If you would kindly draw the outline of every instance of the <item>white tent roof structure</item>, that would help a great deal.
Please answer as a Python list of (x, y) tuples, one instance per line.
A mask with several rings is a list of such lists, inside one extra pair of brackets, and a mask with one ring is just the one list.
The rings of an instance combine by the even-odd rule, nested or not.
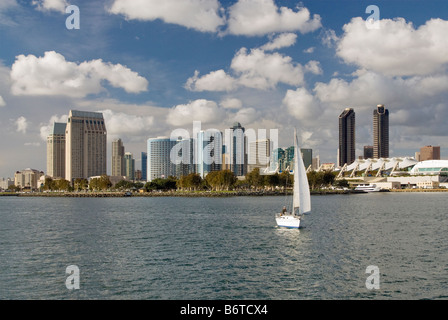
[(360, 160), (359, 159), (347, 166), (346, 164), (340, 171), (339, 176), (341, 177), (344, 172), (352, 172), (353, 176), (356, 172), (363, 171), (378, 171), (378, 176), (384, 171), (392, 170), (393, 171), (406, 169), (415, 166), (418, 162), (414, 158), (408, 157), (395, 157), (393, 158), (367, 159)]

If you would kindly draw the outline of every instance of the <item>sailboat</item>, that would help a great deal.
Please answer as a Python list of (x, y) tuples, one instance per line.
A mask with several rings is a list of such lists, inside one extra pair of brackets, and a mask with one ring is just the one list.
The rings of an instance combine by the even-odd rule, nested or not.
[(294, 178), (293, 201), (293, 206), (291, 212), (287, 212), (284, 206), (282, 213), (276, 214), (276, 221), (278, 226), (281, 227), (299, 229), (303, 214), (311, 212), (311, 199), (309, 185), (305, 167), (300, 150), (298, 147), (298, 141), (297, 132), (295, 129), (294, 134), (294, 157), (295, 161), (294, 166)]

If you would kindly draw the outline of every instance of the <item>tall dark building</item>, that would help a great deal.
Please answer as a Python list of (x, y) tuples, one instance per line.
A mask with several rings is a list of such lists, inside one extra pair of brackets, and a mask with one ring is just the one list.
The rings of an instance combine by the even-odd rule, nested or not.
[(246, 150), (245, 129), (241, 124), (237, 122), (230, 128), (232, 133), (231, 140), (230, 151), (231, 171), (237, 176), (244, 176), (247, 172)]
[(339, 157), (338, 162), (339, 166), (343, 166), (345, 164), (349, 165), (355, 161), (356, 146), (355, 139), (355, 111), (351, 108), (346, 108), (339, 117)]
[(384, 105), (378, 105), (376, 110), (374, 110), (373, 115), (373, 123), (374, 141), (374, 145), (373, 156), (375, 159), (382, 158), (389, 158), (389, 112)]
[(364, 159), (372, 159), (373, 157), (373, 151), (374, 147), (372, 146), (364, 146)]
[(142, 171), (141, 169), (142, 175), (141, 180), (143, 181), (147, 181), (147, 156), (148, 158), (147, 152), (141, 152), (142, 162), (141, 161), (142, 167)]

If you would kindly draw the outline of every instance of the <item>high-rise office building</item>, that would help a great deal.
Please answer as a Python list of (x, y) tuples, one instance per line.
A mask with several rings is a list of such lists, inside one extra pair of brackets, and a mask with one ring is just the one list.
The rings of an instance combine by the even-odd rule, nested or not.
[(112, 156), (111, 160), (112, 162), (111, 175), (116, 177), (121, 176), (121, 177), (126, 176), (125, 165), (125, 158), (124, 160), (125, 152), (125, 148), (121, 139), (118, 139), (112, 142)]
[(207, 174), (213, 171), (220, 171), (222, 168), (222, 155), (223, 145), (222, 136), (221, 132), (217, 131), (207, 131), (199, 131), (196, 140), (196, 154), (195, 158), (196, 162), (196, 172), (204, 179), (207, 175)]
[(338, 166), (344, 166), (345, 164), (349, 165), (355, 161), (356, 146), (355, 131), (355, 111), (351, 108), (346, 108), (339, 117), (339, 149), (338, 156), (339, 154), (338, 162)]
[(129, 152), (128, 152), (124, 154), (125, 173), (126, 179), (130, 181), (134, 181), (135, 179), (135, 159), (133, 158), (133, 154)]
[(373, 156), (374, 152), (373, 154), (374, 147), (372, 146), (364, 146), (364, 153), (363, 158), (366, 159), (373, 159)]
[(425, 146), (420, 149), (420, 157), (419, 161), (434, 160), (440, 160), (440, 146)]
[(320, 156), (319, 155), (315, 157), (312, 160), (312, 170), (318, 171), (317, 170), (320, 168), (321, 164), (320, 160)]
[(173, 147), (177, 144), (177, 141), (173, 141), (168, 138), (160, 137), (162, 138), (154, 138), (148, 139), (147, 144), (147, 181), (151, 182), (155, 179), (160, 178), (167, 178), (176, 174), (176, 165), (174, 161), (171, 161), (171, 151)]
[(285, 152), (283, 166), (284, 166), (283, 170), (287, 170), (291, 171), (294, 169), (294, 165), (295, 147), (293, 146), (291, 146), (287, 148), (286, 147)]
[(373, 112), (373, 123), (374, 141), (374, 145), (373, 156), (375, 159), (382, 158), (389, 158), (389, 112), (384, 105), (378, 105), (377, 108)]
[(247, 172), (246, 153), (246, 149), (245, 128), (239, 123), (234, 123), (233, 127), (231, 127), (230, 148), (227, 149), (230, 153), (230, 163), (231, 171), (237, 176), (244, 176)]
[(194, 147), (195, 139), (178, 139), (176, 145), (178, 153), (177, 156), (181, 160), (175, 163), (175, 172), (176, 173), (172, 174), (178, 178), (181, 178), (182, 176), (186, 176), (192, 173), (195, 173), (196, 167), (194, 157)]
[(54, 123), (53, 128), (50, 134), (47, 138), (47, 175), (53, 178), (65, 179), (65, 162), (66, 135), (65, 137), (66, 123)]
[(107, 174), (107, 133), (104, 119), (101, 113), (77, 111), (71, 110), (69, 114), (66, 130), (66, 180), (72, 182), (78, 178), (86, 179), (93, 176), (99, 176)]
[(301, 151), (304, 164), (305, 168), (308, 169), (312, 164), (313, 154), (312, 149), (306, 149), (302, 148)]
[(147, 181), (147, 152), (142, 152), (141, 155), (142, 161), (141, 159), (141, 164), (142, 168), (141, 169), (142, 175), (141, 180), (143, 181)]
[(249, 173), (256, 168), (265, 169), (270, 166), (271, 147), (271, 143), (270, 139), (264, 139), (260, 140), (254, 141), (248, 143), (248, 157), (247, 172)]
[(273, 150), (271, 154), (270, 163), (270, 171), (282, 171), (283, 169), (283, 165), (285, 156), (285, 152), (284, 149), (280, 148), (276, 148), (278, 149)]

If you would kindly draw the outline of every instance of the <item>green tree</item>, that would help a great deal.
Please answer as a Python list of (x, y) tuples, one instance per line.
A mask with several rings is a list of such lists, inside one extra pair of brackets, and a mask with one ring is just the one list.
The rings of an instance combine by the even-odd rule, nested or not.
[(276, 173), (272, 175), (266, 175), (264, 178), (264, 184), (272, 189), (280, 185), (280, 175), (277, 173)]
[(44, 185), (43, 190), (48, 191), (52, 191), (56, 189), (55, 182), (51, 177), (47, 177), (46, 176)]
[(87, 190), (89, 187), (89, 183), (87, 179), (76, 178), (74, 182), (74, 190), (77, 191)]
[(131, 182), (126, 180), (121, 180), (116, 184), (114, 188), (118, 190), (129, 190), (133, 188), (134, 187), (134, 183)]
[(104, 191), (112, 187), (112, 184), (108, 176), (106, 175), (104, 175), (99, 178), (94, 178), (90, 180), (89, 189), (93, 191)]
[(70, 182), (66, 180), (62, 179), (54, 181), (54, 188), (55, 190), (64, 191), (70, 191)]
[(233, 172), (229, 170), (223, 170), (221, 171), (213, 171), (208, 174), (205, 179), (207, 183), (207, 184), (212, 190), (217, 191), (229, 190), (234, 187), (234, 186), (237, 181), (237, 179)]
[(147, 182), (144, 186), (144, 187), (148, 193), (149, 192), (155, 190), (162, 190), (166, 191), (171, 190), (176, 190), (178, 185), (177, 178), (170, 176), (170, 177), (166, 179), (158, 178), (150, 182)]
[(101, 190), (106, 190), (111, 188), (113, 184), (111, 182), (108, 176), (106, 175), (102, 175), (99, 179), (99, 186)]
[(264, 185), (265, 180), (263, 176), (260, 173), (260, 169), (258, 168), (254, 168), (250, 173), (246, 174), (246, 180), (250, 186), (256, 189), (257, 191), (260, 187), (261, 189)]
[(199, 189), (202, 185), (203, 180), (200, 175), (195, 173), (192, 173), (186, 176), (182, 176), (177, 182), (177, 187), (182, 190), (195, 190)]
[(294, 182), (294, 178), (290, 173), (289, 171), (283, 171), (279, 176), (279, 186), (281, 186), (283, 188), (290, 188), (292, 187)]

